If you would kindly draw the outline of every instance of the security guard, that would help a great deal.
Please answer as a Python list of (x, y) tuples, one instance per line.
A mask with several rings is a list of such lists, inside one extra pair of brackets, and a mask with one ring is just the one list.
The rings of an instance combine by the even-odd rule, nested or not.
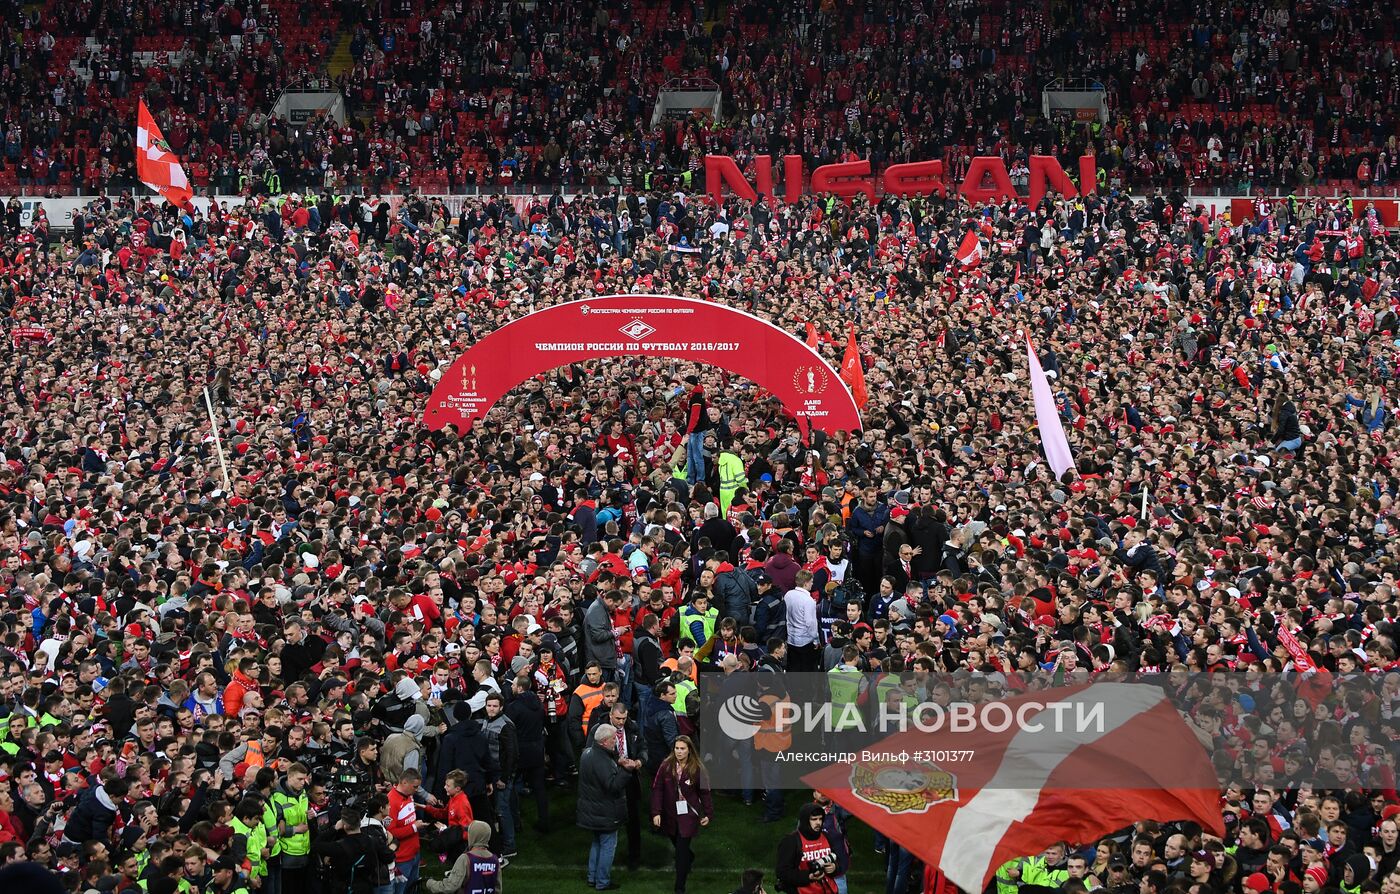
[(842, 650), (840, 662), (827, 673), (832, 709), (832, 728), (837, 732), (858, 729), (862, 726), (859, 714), (859, 696), (864, 679), (857, 665), (859, 651), (856, 646), (848, 644)]
[(244, 844), (244, 861), (249, 879), (265, 879), (269, 873), (267, 861), (272, 852), (262, 820), (263, 806), (257, 797), (248, 797), (239, 803), (230, 822), (236, 840), (241, 838)]
[(584, 670), (584, 678), (571, 694), (568, 711), (568, 728), (571, 740), (576, 748), (580, 750), (587, 741), (591, 717), (595, 709), (602, 702), (605, 684), (602, 678), (602, 669), (598, 661), (590, 660)]
[(1070, 877), (1065, 864), (1067, 847), (1062, 841), (1052, 845), (1039, 855), (1028, 859), (1022, 868), (1021, 875), (1022, 886), (1034, 886), (1057, 889)]
[(683, 643), (693, 643), (696, 647), (696, 656), (702, 660), (708, 655), (707, 645), (712, 642), (718, 617), (718, 610), (710, 604), (710, 597), (708, 593), (697, 590), (690, 603), (682, 607), (679, 613), (679, 629), (678, 642)]
[(306, 791), (309, 769), (301, 763), (294, 763), (288, 769), (283, 779), (273, 790), (269, 803), (276, 817), (281, 860), (282, 878), (287, 891), (308, 887), (309, 854), (310, 850), (309, 799)]
[(730, 506), (738, 489), (748, 487), (748, 481), (743, 461), (733, 450), (732, 442), (727, 441), (719, 455), (717, 464), (720, 482), (719, 488), (721, 515), (727, 517)]

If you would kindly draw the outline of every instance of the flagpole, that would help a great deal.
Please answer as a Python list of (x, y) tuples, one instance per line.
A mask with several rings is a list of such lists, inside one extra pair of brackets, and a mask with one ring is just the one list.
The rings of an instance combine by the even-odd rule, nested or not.
[(1146, 522), (1147, 516), (1148, 487), (1145, 480), (1143, 481), (1143, 487), (1140, 517), (1142, 521)]
[(224, 485), (225, 493), (231, 493), (231, 486), (221, 442), (221, 439), (208, 386), (206, 386), (203, 392), (207, 410), (216, 447), (217, 454), (221, 468)]

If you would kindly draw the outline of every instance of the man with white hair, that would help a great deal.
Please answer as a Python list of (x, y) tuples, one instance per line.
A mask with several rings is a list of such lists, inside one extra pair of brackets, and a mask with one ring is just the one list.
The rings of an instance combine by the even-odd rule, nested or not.
[(640, 768), (641, 762), (633, 758), (620, 758), (617, 752), (618, 729), (610, 723), (601, 723), (591, 731), (592, 744), (584, 751), (579, 760), (576, 824), (594, 835), (589, 854), (587, 879), (591, 888), (601, 891), (618, 889), (619, 885), (610, 879), (617, 844), (618, 830), (627, 818), (626, 791), (629, 772)]

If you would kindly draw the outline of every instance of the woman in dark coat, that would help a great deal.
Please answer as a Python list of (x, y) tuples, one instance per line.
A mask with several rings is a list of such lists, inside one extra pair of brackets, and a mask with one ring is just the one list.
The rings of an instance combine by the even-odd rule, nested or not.
[(671, 839), (675, 848), (675, 892), (684, 894), (687, 878), (693, 863), (692, 839), (698, 836), (700, 828), (709, 824), (713, 814), (712, 798), (708, 774), (699, 758), (692, 740), (686, 736), (679, 736), (674, 742), (671, 754), (663, 761), (656, 774), (651, 793), (651, 808), (653, 824)]

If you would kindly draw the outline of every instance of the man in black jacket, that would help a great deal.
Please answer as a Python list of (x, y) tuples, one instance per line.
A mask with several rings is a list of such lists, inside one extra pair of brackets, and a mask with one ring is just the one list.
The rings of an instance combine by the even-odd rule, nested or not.
[(545, 772), (545, 710), (539, 696), (532, 690), (529, 676), (520, 676), (513, 681), (511, 701), (506, 705), (506, 715), (514, 725), (518, 744), (518, 757), (517, 776), (512, 794), (515, 817), (519, 818), (518, 800), (520, 787), (528, 784), (533, 794), (537, 809), (536, 832), (548, 833), (549, 821), (549, 803)]
[(128, 790), (128, 782), (124, 779), (118, 778), (85, 791), (68, 820), (64, 830), (65, 839), (80, 845), (90, 840), (109, 841), (111, 827), (122, 809)]
[(704, 509), (704, 522), (692, 537), (692, 549), (695, 549), (700, 539), (708, 539), (717, 553), (723, 551), (725, 554), (721, 561), (728, 561), (731, 546), (737, 535), (733, 524), (720, 515), (719, 506), (714, 503), (707, 503)]
[(286, 640), (280, 653), (283, 670), (283, 679), (288, 682), (303, 680), (314, 665), (321, 661), (326, 647), (325, 641), (318, 636), (309, 636), (302, 622), (298, 619), (292, 618), (285, 623)]
[(632, 758), (621, 758), (617, 753), (617, 729), (610, 724), (602, 724), (591, 731), (592, 743), (580, 757), (579, 766), (576, 824), (593, 835), (588, 864), (588, 883), (597, 890), (614, 890), (620, 886), (611, 881), (612, 865), (616, 850), (618, 830), (626, 820), (626, 793), (629, 771), (640, 767), (640, 762)]
[(499, 693), (491, 693), (485, 700), (486, 719), (482, 726), (488, 740), (491, 757), (498, 765), (501, 782), (493, 793), (493, 801), (499, 824), (498, 852), (508, 859), (516, 855), (515, 823), (518, 812), (518, 802), (515, 798), (515, 785), (518, 762), (519, 739), (513, 723), (506, 714), (504, 697)]
[(913, 568), (915, 578), (927, 586), (927, 582), (933, 579), (942, 568), (944, 547), (948, 539), (945, 512), (925, 503), (912, 511), (905, 523), (910, 542), (915, 549)]
[(778, 847), (776, 867), (780, 891), (793, 894), (810, 886), (815, 890), (825, 879), (835, 889), (834, 880), (839, 872), (834, 842), (830, 841), (824, 828), (826, 816), (824, 810), (814, 802), (800, 808), (796, 831), (783, 838)]
[(469, 717), (457, 723), (441, 739), (433, 776), (433, 793), (440, 798), (446, 797), (444, 782), (450, 770), (461, 769), (467, 774), (468, 782), (466, 792), (476, 817), (487, 821), (495, 813), (490, 808), (488, 793), (501, 781), (498, 765), (492, 757), (488, 737), (477, 720)]
[(355, 894), (371, 894), (378, 886), (380, 876), (388, 877), (388, 867), (394, 862), (394, 852), (384, 835), (372, 835), (361, 831), (364, 810), (356, 805), (344, 809), (332, 832), (312, 842), (312, 854), (321, 860), (321, 869), (328, 881), (327, 891)]
[(662, 664), (665, 659), (659, 642), (660, 620), (656, 614), (647, 613), (643, 618), (635, 634), (633, 644), (633, 685), (637, 692), (638, 712), (638, 725), (644, 736), (646, 731), (650, 703), (655, 686), (665, 674)]
[(750, 624), (752, 608), (758, 598), (757, 586), (753, 578), (746, 570), (734, 567), (730, 562), (729, 554), (721, 548), (711, 559), (709, 565), (716, 574), (714, 588), (717, 599), (720, 618), (733, 618), (740, 627)]
[(640, 865), (641, 849), (641, 814), (642, 792), (640, 773), (642, 768), (649, 763), (646, 745), (637, 724), (629, 718), (629, 707), (621, 702), (612, 705), (606, 723), (618, 729), (617, 741), (619, 758), (632, 758), (639, 762), (640, 766), (629, 771), (626, 791), (627, 801), (627, 867), (633, 871)]

